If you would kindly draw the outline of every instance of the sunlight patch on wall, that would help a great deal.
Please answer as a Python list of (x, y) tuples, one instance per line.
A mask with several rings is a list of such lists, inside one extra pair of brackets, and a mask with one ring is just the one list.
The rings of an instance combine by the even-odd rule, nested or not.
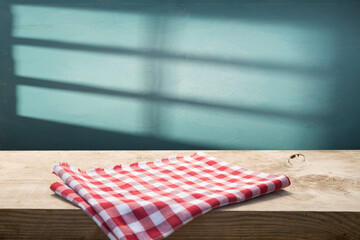
[(122, 12), (114, 12), (83, 9), (66, 8), (46, 6), (19, 5), (15, 4), (11, 6), (11, 11), (14, 17), (13, 28), (13, 37), (30, 38), (46, 40), (53, 40), (63, 42), (67, 42), (83, 44), (93, 44), (105, 46), (142, 47), (147, 36), (147, 31), (142, 14)]
[(143, 78), (142, 67), (136, 58), (127, 56), (121, 56), (107, 55), (89, 52), (80, 52), (72, 50), (55, 49), (27, 46), (15, 45), (13, 48), (13, 56), (16, 62), (15, 67), (15, 73), (17, 76), (26, 77), (50, 81), (55, 81), (63, 83), (72, 83), (87, 86), (98, 87), (102, 88), (132, 91), (137, 91), (141, 92), (146, 90), (143, 84)]
[(19, 85), (16, 90), (18, 98), (17, 113), (20, 116), (62, 123), (72, 124), (76, 126), (84, 126), (96, 129), (124, 132), (141, 135), (146, 130), (143, 124), (142, 113), (142, 102), (136, 99), (131, 99), (99, 95), (77, 92), (73, 92)]
[(305, 25), (282, 22), (271, 22), (247, 19), (242, 19), (240, 15), (238, 19), (229, 19), (193, 18), (178, 16), (180, 17), (168, 17), (171, 21), (171, 25), (169, 33), (167, 36), (167, 49), (181, 53), (185, 53), (189, 55), (203, 56), (205, 58), (219, 58), (225, 62), (230, 60), (243, 60), (245, 64), (243, 68), (248, 69), (247, 63), (252, 63), (255, 67), (267, 66), (283, 66), (285, 70), (289, 66), (300, 67), (328, 68), (334, 61), (335, 53), (332, 48), (335, 40), (333, 34), (326, 29)]
[(275, 113), (281, 113), (285, 115), (289, 115), (297, 113), (318, 116), (324, 116), (330, 113), (332, 107), (329, 103), (332, 96), (328, 94), (334, 86), (335, 80), (333, 76), (321, 76), (298, 72), (294, 73), (280, 70), (264, 70), (260, 68), (256, 70), (243, 68), (242, 69), (230, 68), (226, 68), (222, 66), (208, 66), (201, 64), (186, 62), (181, 63), (164, 63), (164, 68), (166, 69), (167, 77), (163, 84), (163, 89), (167, 89), (161, 94), (171, 97), (175, 97), (180, 99), (211, 103), (218, 105), (230, 106), (242, 108), (248, 108), (257, 111), (264, 110)]
[(256, 114), (245, 112), (240, 112), (225, 110), (220, 110), (212, 111), (207, 108), (194, 106), (179, 105), (175, 106), (161, 107), (162, 123), (161, 136), (166, 139), (176, 139), (180, 141), (191, 143), (199, 143), (217, 148), (237, 149), (295, 149), (300, 146), (305, 149), (321, 149), (327, 146), (322, 137), (326, 135), (327, 129), (322, 124), (319, 119), (309, 119), (306, 121), (299, 121), (295, 119), (290, 119), (285, 116), (279, 117), (263, 113)]

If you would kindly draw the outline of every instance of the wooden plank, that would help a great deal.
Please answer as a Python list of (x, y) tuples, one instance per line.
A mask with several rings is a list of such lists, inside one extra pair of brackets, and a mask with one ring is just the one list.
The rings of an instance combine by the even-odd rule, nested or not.
[[(252, 239), (306, 239), (310, 237), (316, 239), (360, 239), (360, 150), (350, 151), (205, 151), (209, 154), (246, 168), (276, 174), (287, 174), (292, 181), (292, 185), (284, 190), (247, 201), (216, 209), (188, 224), (171, 235), (168, 239), (237, 239), (241, 238)], [(75, 166), (85, 170), (94, 167), (109, 168), (117, 164), (126, 164), (139, 161), (149, 161), (175, 155), (179, 156), (191, 154), (195, 151), (1, 151), (0, 156), (0, 239), (22, 238), (93, 239), (107, 238), (81, 210), (53, 194), (49, 188), (51, 183), (60, 179), (51, 173), (51, 167), (58, 162), (68, 162)], [(301, 156), (290, 159), (290, 155), (302, 153), (306, 160)]]

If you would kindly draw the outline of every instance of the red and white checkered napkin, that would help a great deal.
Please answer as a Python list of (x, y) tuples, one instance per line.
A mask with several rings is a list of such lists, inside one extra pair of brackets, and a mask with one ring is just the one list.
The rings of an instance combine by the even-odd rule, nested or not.
[(57, 194), (80, 207), (94, 220), (110, 239), (162, 239), (193, 219), (215, 208), (233, 203), (242, 201), (286, 187), (290, 185), (290, 180), (285, 175), (279, 176), (248, 170), (215, 158), (201, 152), (198, 152), (190, 156), (182, 157), (172, 157), (152, 162), (141, 162), (128, 165), (118, 165), (111, 169), (93, 169), (86, 171), (81, 171), (64, 163), (54, 166), (54, 171), (65, 183), (56, 182), (51, 185), (51, 189)]

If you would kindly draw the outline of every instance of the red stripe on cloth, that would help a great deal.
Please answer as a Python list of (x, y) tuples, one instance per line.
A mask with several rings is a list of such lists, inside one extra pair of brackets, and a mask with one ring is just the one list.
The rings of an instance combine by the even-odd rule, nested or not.
[(127, 165), (117, 165), (111, 169), (104, 169), (98, 168), (86, 171), (75, 168), (66, 163), (61, 163), (53, 167), (53, 172), (65, 182), (55, 182), (50, 187), (55, 193), (83, 209), (105, 233), (111, 239), (163, 239), (193, 219), (213, 209), (237, 202), (241, 202), (254, 197), (275, 191), (290, 185), (290, 179), (284, 175), (278, 176), (259, 172), (255, 172), (215, 158), (201, 152), (197, 152), (192, 155), (183, 157), (172, 157), (150, 162), (140, 162)]

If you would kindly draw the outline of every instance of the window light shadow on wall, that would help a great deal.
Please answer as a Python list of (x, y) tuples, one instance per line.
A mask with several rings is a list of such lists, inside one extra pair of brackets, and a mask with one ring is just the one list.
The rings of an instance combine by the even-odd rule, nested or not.
[[(336, 92), (343, 87), (339, 82), (342, 72), (335, 68), (346, 57), (339, 54), (339, 48), (343, 48), (338, 35), (339, 30), (332, 25), (323, 25), (333, 21), (338, 28), (342, 23), (323, 14), (309, 19), (317, 11), (333, 12), (337, 9), (329, 4), (316, 8), (308, 4), (300, 4), (295, 10), (293, 6), (230, 2), (218, 4), (207, 1), (196, 4), (188, 4), (183, 1), (151, 4), (138, 2), (101, 4), (97, 2), (47, 5), (40, 2), (19, 2), (2, 7), (7, 20), (2, 31), (9, 35), (2, 39), (10, 55), (3, 59), (11, 70), (2, 70), (2, 75), (8, 92), (3, 94), (2, 99), (13, 99), (3, 106), (2, 119), (6, 127), (7, 143), (1, 145), (25, 148), (66, 149), (251, 149), (332, 148), (337, 142), (328, 139), (339, 134), (333, 127), (339, 124), (333, 117), (339, 111), (349, 115), (348, 109), (340, 109), (343, 104), (353, 98), (354, 90), (346, 88), (348, 95), (341, 94), (343, 100), (336, 99)], [(359, 110), (352, 115), (359, 118)]]

